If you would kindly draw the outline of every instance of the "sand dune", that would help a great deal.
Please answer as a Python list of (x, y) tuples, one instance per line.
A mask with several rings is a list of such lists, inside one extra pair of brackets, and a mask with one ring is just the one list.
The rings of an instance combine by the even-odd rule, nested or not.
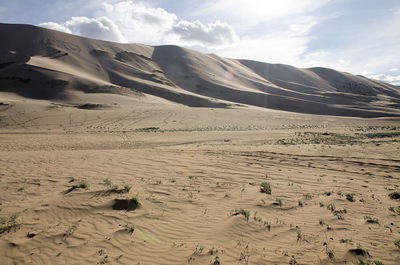
[(300, 69), (290, 66), (224, 58), (173, 46), (154, 47), (136, 44), (121, 44), (88, 39), (32, 26), (0, 24), (0, 63), (0, 264), (304, 264), (397, 264), (400, 259), (400, 154), (399, 88), (389, 84), (324, 68)]
[(224, 107), (236, 104), (242, 104), (295, 112), (328, 115), (365, 117), (398, 116), (399, 112), (397, 107), (400, 101), (399, 88), (385, 83), (324, 68), (301, 69), (286, 65), (275, 65), (253, 61), (229, 59), (210, 54), (205, 54), (175, 46), (160, 46), (154, 47), (137, 44), (123, 44), (94, 40), (27, 25), (0, 24), (0, 34), (4, 40), (0, 47), (1, 60), (0, 79), (2, 91), (14, 92), (26, 97), (52, 99), (68, 99), (68, 90), (94, 91), (94, 87), (110, 86), (123, 87), (189, 106), (210, 107)]

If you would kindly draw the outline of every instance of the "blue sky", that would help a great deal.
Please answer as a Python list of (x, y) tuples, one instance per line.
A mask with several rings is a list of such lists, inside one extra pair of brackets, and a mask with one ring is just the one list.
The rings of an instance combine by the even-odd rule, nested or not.
[(177, 0), (173, 1), (163, 0), (72, 0), (68, 1), (56, 0), (1, 0), (0, 11), (0, 22), (33, 24), (84, 36), (113, 41), (156, 45), (167, 44), (174, 44), (209, 53), (215, 53), (229, 58), (249, 59), (273, 63), (282, 63), (302, 67), (321, 66), (377, 78), (400, 86), (400, 0), (224, 0)]

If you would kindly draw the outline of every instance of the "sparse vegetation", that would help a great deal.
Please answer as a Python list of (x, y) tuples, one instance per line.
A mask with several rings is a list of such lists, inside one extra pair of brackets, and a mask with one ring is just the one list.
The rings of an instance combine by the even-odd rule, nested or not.
[(328, 204), (327, 207), (327, 209), (331, 211), (332, 212), (334, 212), (336, 209), (335, 205), (331, 203), (332, 204)]
[(334, 256), (334, 251), (333, 250), (328, 248), (327, 246), (326, 248), (326, 253), (329, 259), (333, 260), (335, 255)]
[(298, 205), (299, 207), (303, 207), (303, 202), (300, 200), (298, 200)]
[(302, 234), (300, 230), (298, 230), (296, 231), (297, 235), (297, 241), (300, 241), (302, 238)]
[(106, 178), (106, 179), (103, 180), (104, 184), (109, 187), (113, 186), (112, 185), (112, 184), (111, 180)]
[(77, 188), (84, 189), (88, 189), (89, 185), (88, 186), (87, 182), (83, 181), (78, 184), (72, 186), (72, 188), (77, 189)]
[(352, 239), (347, 239), (343, 238), (339, 240), (339, 243), (347, 243), (345, 244), (349, 243), (352, 243)]
[(250, 216), (250, 212), (248, 210), (242, 209), (236, 209), (232, 211), (231, 214), (232, 215), (234, 216), (239, 215), (243, 215), (248, 223)]
[(307, 200), (311, 200), (312, 199), (312, 195), (309, 193), (303, 195)]
[(124, 225), (125, 230), (129, 232), (131, 234), (134, 232), (135, 228), (133, 224), (129, 223), (128, 223)]
[(364, 216), (364, 220), (365, 219), (367, 223), (374, 223), (378, 224), (379, 222), (380, 221), (376, 218), (374, 218), (370, 216)]
[(400, 206), (394, 207), (392, 206), (388, 208), (389, 210), (390, 211), (394, 213), (396, 213), (400, 215)]
[(271, 194), (272, 190), (271, 189), (270, 183), (268, 182), (262, 182), (260, 185), (260, 190), (262, 193)]
[(345, 195), (347, 200), (351, 202), (354, 202), (355, 201), (354, 196), (354, 194), (352, 193), (348, 193)]
[(106, 178), (106, 179), (103, 180), (104, 184), (108, 187), (110, 191), (118, 193), (129, 193), (130, 189), (131, 191), (132, 186), (125, 184), (123, 188), (120, 189), (118, 185), (114, 184), (111, 180)]
[(350, 252), (357, 255), (362, 256), (369, 258), (372, 256), (370, 255), (368, 250), (364, 248), (363, 249), (359, 243), (357, 247), (358, 248), (352, 249), (350, 249), (349, 252)]
[(131, 185), (125, 184), (123, 188), (123, 190), (126, 194), (127, 193), (131, 190), (132, 186)]
[(395, 246), (399, 248), (400, 248), (400, 239), (395, 241), (394, 242)]
[(16, 220), (18, 216), (17, 214), (14, 214), (9, 217), (4, 217), (0, 218), (0, 235), (7, 232), (15, 231), (21, 227), (23, 225), (19, 223)]
[(281, 208), (282, 204), (282, 199), (278, 198), (276, 198), (276, 204), (280, 206)]

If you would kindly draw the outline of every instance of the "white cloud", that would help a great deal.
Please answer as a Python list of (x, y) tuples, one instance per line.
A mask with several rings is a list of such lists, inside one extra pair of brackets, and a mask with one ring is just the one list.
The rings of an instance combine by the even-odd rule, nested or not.
[(41, 26), (87, 37), (118, 42), (153, 44), (157, 45), (166, 43), (187, 46), (192, 46), (196, 45), (205, 47), (208, 49), (214, 49), (231, 46), (237, 44), (239, 39), (232, 26), (225, 22), (215, 21), (217, 22), (205, 25), (199, 21), (191, 22), (183, 20), (179, 20), (177, 16), (161, 8), (154, 8), (145, 4), (131, 1), (124, 1), (113, 4), (105, 3), (101, 4), (101, 9), (97, 13), (103, 16), (97, 18), (79, 17), (73, 17), (69, 20), (62, 23), (47, 22), (39, 24)]
[(71, 34), (72, 33), (70, 29), (69, 28), (59, 24), (52, 22), (48, 22), (44, 23), (40, 23), (39, 26), (42, 27), (46, 28), (63, 32)]
[(72, 33), (83, 36), (93, 38), (100, 39), (104, 39), (119, 42), (124, 42), (126, 41), (116, 24), (107, 17), (92, 18), (82, 17), (72, 17), (71, 20), (65, 22), (65, 26), (70, 29)]
[(308, 39), (301, 37), (291, 37), (284, 34), (279, 35), (273, 34), (269, 36), (257, 38), (251, 38), (245, 37), (241, 39), (240, 44), (235, 47), (225, 49), (219, 52), (222, 56), (238, 59), (250, 59), (264, 62), (289, 64), (293, 65), (296, 64), (298, 58), (304, 53), (307, 48)]
[(39, 26), (68, 33), (97, 39), (113, 41), (118, 42), (125, 42), (125, 39), (118, 28), (115, 23), (106, 17), (101, 17), (96, 19), (92, 18), (82, 17), (72, 17), (71, 19), (62, 24), (60, 24), (53, 22), (40, 23)]
[(177, 35), (179, 43), (190, 45), (197, 45), (204, 46), (210, 48), (222, 48), (236, 45), (239, 41), (239, 38), (232, 27), (227, 23), (225, 23), (218, 21), (214, 23), (206, 25), (203, 24), (199, 21), (190, 22), (186, 21), (180, 21), (175, 25), (174, 25), (171, 31), (173, 34)]
[(195, 12), (195, 14), (203, 16), (217, 16), (223, 19), (228, 20), (238, 27), (245, 29), (247, 29), (259, 24), (284, 17), (287, 18), (307, 14), (330, 2), (330, 0), (317, 0), (319, 1), (311, 0), (281, 0), (277, 1), (255, 0), (247, 1), (249, 0), (208, 0), (205, 5), (206, 7)]
[(396, 76), (397, 75), (382, 74), (379, 74), (375, 75), (371, 75), (368, 77), (379, 80), (389, 83), (390, 83), (394, 85), (400, 86), (400, 74)]
[(147, 6), (142, 3), (137, 3), (130, 1), (126, 1), (113, 4), (103, 4), (105, 15), (116, 23), (126, 38), (128, 42), (137, 42), (149, 44), (158, 44), (163, 41), (167, 33), (174, 25), (177, 19), (176, 15), (161, 8), (155, 8)]

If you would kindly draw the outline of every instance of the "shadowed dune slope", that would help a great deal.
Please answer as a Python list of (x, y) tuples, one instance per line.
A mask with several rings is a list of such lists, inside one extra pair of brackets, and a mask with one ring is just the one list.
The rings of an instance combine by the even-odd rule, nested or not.
[(155, 96), (192, 107), (225, 107), (241, 104), (294, 112), (327, 115), (366, 117), (399, 116), (400, 92), (399, 87), (363, 77), (324, 68), (301, 69), (286, 65), (262, 63), (253, 61), (228, 59), (212, 54), (205, 54), (176, 46), (149, 46), (138, 44), (122, 44), (85, 38), (28, 25), (0, 24), (0, 34), (2, 41), (0, 45), (0, 91), (16, 93), (25, 97), (58, 100), (68, 100), (70, 91), (79, 90), (88, 93), (120, 93), (128, 91), (135, 92), (125, 96), (135, 96), (138, 92)]

